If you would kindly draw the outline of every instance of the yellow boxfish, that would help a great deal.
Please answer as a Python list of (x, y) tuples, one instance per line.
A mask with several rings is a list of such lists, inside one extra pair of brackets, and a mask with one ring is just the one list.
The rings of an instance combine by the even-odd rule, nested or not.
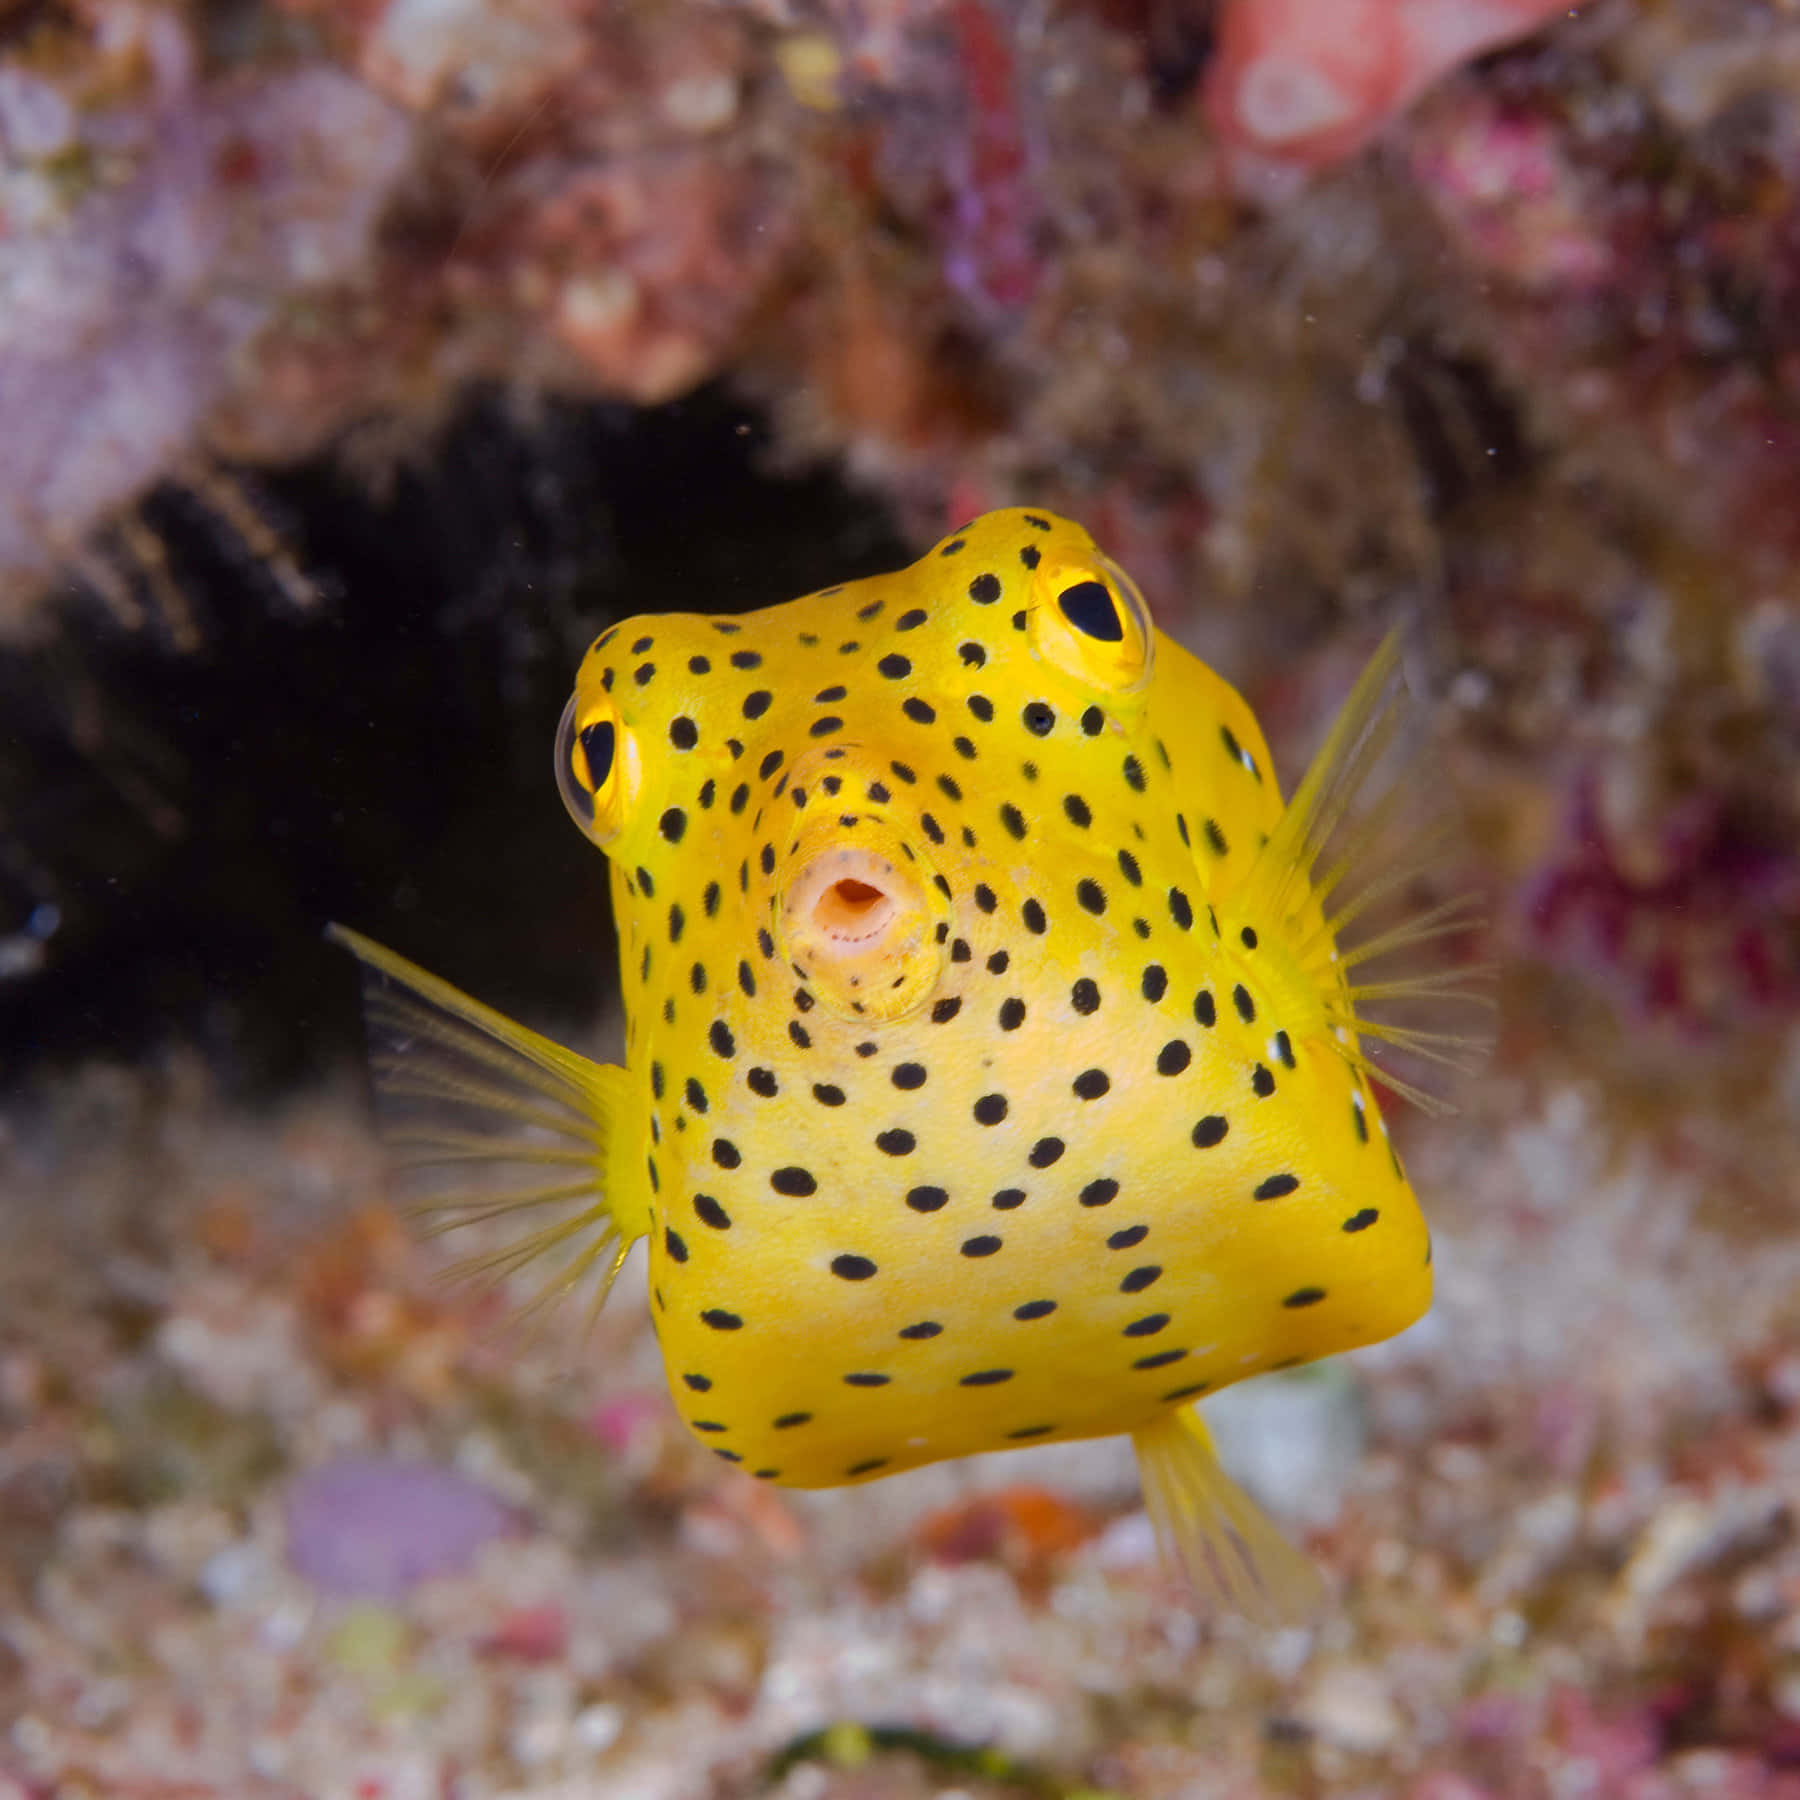
[(1218, 1466), (1192, 1402), (1232, 1382), (1388, 1337), (1417, 1319), (1431, 1299), (1430, 1239), (1374, 1094), (1363, 1038), (1427, 1039), (1358, 1018), (1358, 1002), (1430, 987), (1430, 980), (1357, 983), (1354, 964), (1454, 923), (1451, 906), (1348, 952), (1323, 850), (1392, 733), (1400, 691), (1392, 641), (1378, 653), (1291, 804), (1283, 806), (1259, 724), (1231, 686), (1157, 629), (1131, 580), (1073, 522), (1021, 508), (982, 516), (907, 568), (736, 618), (665, 614), (616, 624), (590, 647), (556, 739), (555, 772), (570, 813), (610, 859), (627, 1021), (625, 1066), (601, 1066), (551, 1043), (351, 932), (337, 934), (368, 966), (378, 1074), (391, 1096), (458, 1106), (465, 1121), (404, 1137), (417, 1162), (533, 1165), (539, 1186), (437, 1201), (448, 1222), (528, 1214), (534, 1227), (487, 1262), (506, 1270), (561, 1250), (551, 1294), (593, 1278), (600, 1298), (630, 1243), (647, 1238), (653, 1317), (676, 1409), (701, 1442), (757, 1480), (802, 1487), (847, 1484), (970, 1452), (1130, 1432), (1162, 1543), (1197, 1586), (1268, 1617), (1306, 1605), (1315, 1575)]

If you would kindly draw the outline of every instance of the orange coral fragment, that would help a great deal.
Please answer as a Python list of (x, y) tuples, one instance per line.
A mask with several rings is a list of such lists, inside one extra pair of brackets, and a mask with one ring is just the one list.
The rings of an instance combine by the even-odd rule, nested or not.
[(994, 1559), (1025, 1575), (1041, 1575), (1049, 1562), (1079, 1546), (1099, 1529), (1099, 1522), (1092, 1514), (1048, 1489), (1032, 1485), (1016, 1485), (980, 1494), (927, 1515), (916, 1528), (915, 1539), (934, 1560), (953, 1564)]

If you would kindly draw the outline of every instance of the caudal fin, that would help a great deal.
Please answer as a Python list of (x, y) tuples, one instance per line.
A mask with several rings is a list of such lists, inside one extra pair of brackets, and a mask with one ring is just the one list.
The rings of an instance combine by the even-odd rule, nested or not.
[(543, 1259), (548, 1273), (521, 1310), (528, 1315), (584, 1286), (591, 1286), (590, 1314), (597, 1312), (640, 1224), (624, 1217), (609, 1190), (609, 1162), (625, 1071), (590, 1061), (474, 1000), (416, 965), (344, 926), (331, 925), (326, 935), (352, 952), (362, 965), (371, 1064), (384, 1138), (418, 1196), (412, 1208), (432, 1233), (498, 1222), (518, 1225), (515, 1235), (452, 1266), (452, 1276), (499, 1281)]
[(1230, 1607), (1263, 1625), (1303, 1624), (1320, 1610), (1326, 1591), (1313, 1561), (1290, 1544), (1253, 1500), (1234, 1482), (1219, 1463), (1207, 1430), (1194, 1407), (1174, 1409), (1133, 1434), (1145, 1499), (1165, 1560), (1184, 1576), (1201, 1604)]

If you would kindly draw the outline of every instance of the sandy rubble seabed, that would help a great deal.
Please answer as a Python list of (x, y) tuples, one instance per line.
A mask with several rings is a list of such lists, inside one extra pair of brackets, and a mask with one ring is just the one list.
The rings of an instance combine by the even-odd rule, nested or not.
[[(495, 1300), (451, 1289), (387, 1204), (383, 1166), (353, 1091), (317, 1094), (257, 1120), (222, 1110), (179, 1059), (153, 1071), (95, 1068), (58, 1086), (10, 1123), (0, 1339), (1, 1792), (12, 1795), (881, 1795), (1106, 1791), (1134, 1795), (1739, 1796), (1799, 1793), (1800, 1565), (1790, 1518), (1800, 1471), (1800, 1356), (1791, 1311), (1800, 1254), (1779, 1239), (1746, 1252), (1746, 1218), (1706, 1218), (1726, 1158), (1758, 1159), (1745, 1138), (1706, 1150), (1678, 1125), (1620, 1126), (1580, 1079), (1493, 1078), (1463, 1118), (1405, 1128), (1417, 1181), (1434, 1199), (1442, 1298), (1421, 1327), (1346, 1364), (1254, 1383), (1214, 1407), (1227, 1450), (1325, 1564), (1340, 1603), (1315, 1634), (1197, 1623), (1159, 1571), (1121, 1442), (1018, 1452), (816, 1496), (763, 1490), (688, 1441), (665, 1397), (635, 1265), (585, 1345), (563, 1323), (524, 1345), (501, 1330)], [(419, 1460), (499, 1496), (511, 1518), (460, 1567), (376, 1599), (323, 1591), (294, 1571), (287, 1506), (306, 1472), (372, 1454)], [(1761, 1130), (1772, 1148), (1800, 1077), (1800, 1040), (1791, 1040)], [(848, 1724), (914, 1734), (886, 1751), (840, 1729), (778, 1765), (798, 1738)], [(431, 1529), (422, 1514), (388, 1548), (392, 1559)]]

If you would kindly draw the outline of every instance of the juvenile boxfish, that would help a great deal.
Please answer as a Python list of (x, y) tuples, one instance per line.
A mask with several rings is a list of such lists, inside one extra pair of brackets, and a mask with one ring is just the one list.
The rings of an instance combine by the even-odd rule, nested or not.
[(1450, 928), (1454, 907), (1342, 949), (1344, 858), (1324, 851), (1391, 735), (1401, 695), (1392, 640), (1377, 653), (1292, 801), (1283, 806), (1261, 728), (1235, 690), (1157, 629), (1131, 580), (1071, 521), (1017, 508), (982, 516), (906, 569), (735, 618), (664, 614), (614, 625), (588, 651), (555, 741), (556, 780), (576, 824), (610, 856), (627, 1021), (625, 1066), (597, 1065), (508, 1020), (353, 932), (337, 934), (368, 966), (379, 1079), (390, 1097), (460, 1108), (462, 1120), (401, 1133), (415, 1162), (529, 1167), (528, 1185), (440, 1199), (445, 1222), (523, 1217), (530, 1228), (487, 1261), (509, 1271), (554, 1251), (551, 1295), (591, 1282), (600, 1299), (631, 1242), (647, 1238), (653, 1317), (676, 1409), (701, 1442), (760, 1481), (805, 1487), (854, 1483), (935, 1460), (1022, 1445), (1129, 1432), (1163, 1545), (1196, 1585), (1266, 1617), (1303, 1608), (1317, 1577), (1218, 1465), (1193, 1402), (1231, 1382), (1386, 1338), (1419, 1318), (1431, 1299), (1430, 1237), (1377, 1103), (1366, 1039), (1433, 1047), (1422, 1034), (1373, 1024), (1357, 1007), (1432, 983), (1359, 979), (1359, 963)]

